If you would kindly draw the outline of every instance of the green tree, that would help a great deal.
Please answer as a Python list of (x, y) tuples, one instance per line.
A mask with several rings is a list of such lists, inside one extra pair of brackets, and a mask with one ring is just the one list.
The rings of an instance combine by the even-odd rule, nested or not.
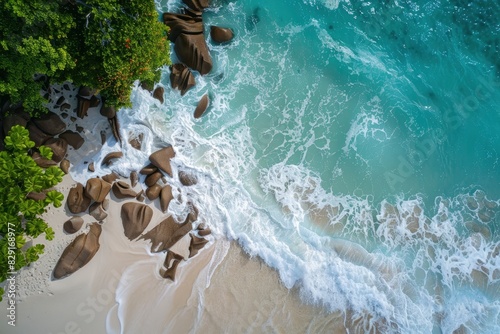
[[(29, 138), (28, 130), (21, 126), (13, 126), (5, 140), (5, 150), (0, 152), (0, 282), (5, 281), (9, 272), (14, 272), (37, 260), (44, 250), (44, 244), (32, 245), (29, 241), (43, 234), (47, 240), (52, 240), (54, 236), (53, 229), (39, 217), (46, 211), (47, 206), (51, 204), (59, 208), (62, 204), (63, 196), (59, 191), (49, 189), (62, 181), (63, 173), (59, 167), (51, 167), (44, 169), (38, 166), (28, 153), (35, 145)], [(42, 146), (39, 153), (48, 159), (52, 158), (52, 151), (47, 147)], [(45, 193), (45, 199), (39, 200), (30, 199), (29, 193)]]
[(151, 84), (159, 80), (160, 76), (159, 67), (170, 64), (169, 51), (169, 43), (166, 37), (166, 26), (160, 22), (153, 0), (1, 0), (0, 5), (2, 16), (0, 23), (0, 97), (8, 97), (12, 103), (22, 102), (26, 110), (31, 113), (42, 106), (46, 100), (39, 94), (44, 82), (33, 80), (38, 75), (46, 75), (50, 83), (59, 83), (68, 80), (78, 85), (85, 85), (97, 89), (110, 105), (118, 107), (130, 104), (129, 99), (133, 82), (137, 80)]

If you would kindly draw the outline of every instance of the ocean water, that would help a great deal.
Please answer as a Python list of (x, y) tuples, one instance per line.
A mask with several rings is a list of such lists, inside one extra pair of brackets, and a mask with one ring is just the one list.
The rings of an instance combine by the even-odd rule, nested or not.
[[(230, 44), (216, 45), (206, 36), (215, 67), (204, 78), (195, 73), (197, 85), (184, 96), (170, 88), (168, 68), (164, 68), (160, 85), (165, 86), (165, 101), (162, 105), (137, 85), (132, 96), (133, 107), (118, 113), (124, 140), (143, 134), (143, 152), (124, 146), (125, 159), (109, 168), (124, 175), (141, 168), (151, 152), (170, 143), (175, 148), (174, 171), (185, 170), (197, 175), (198, 185), (178, 189), (182, 199), (168, 210), (182, 217), (188, 198), (199, 208), (200, 216), (214, 230), (214, 237), (235, 240), (249, 255), (258, 257), (277, 271), (284, 286), (297, 288), (304, 303), (316, 304), (329, 311), (348, 311), (359, 332), (406, 333), (500, 333), (500, 16), (500, 4), (494, 0), (409, 1), (269, 0), (215, 1), (203, 14), (205, 26), (216, 25), (233, 28), (236, 37)], [(197, 103), (206, 92), (210, 97), (209, 111), (197, 121), (192, 114)], [(157, 0), (158, 12), (179, 12), (180, 1)], [(116, 149), (117, 144), (109, 140), (100, 156)], [(168, 182), (180, 186), (176, 176)], [(96, 172), (109, 173), (108, 167)]]

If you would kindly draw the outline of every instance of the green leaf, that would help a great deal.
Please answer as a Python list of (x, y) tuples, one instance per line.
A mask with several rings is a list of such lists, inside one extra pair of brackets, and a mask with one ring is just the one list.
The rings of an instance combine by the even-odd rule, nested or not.
[(57, 208), (61, 206), (64, 199), (64, 195), (58, 191), (52, 190), (47, 193), (47, 197), (46, 200), (48, 200), (50, 204), (51, 203)]
[(40, 152), (40, 154), (41, 156), (47, 159), (52, 159), (53, 153), (51, 148), (43, 145), (42, 145), (38, 148)]
[(47, 227), (45, 230), (45, 239), (50, 241), (54, 239), (55, 235), (54, 231), (51, 227)]

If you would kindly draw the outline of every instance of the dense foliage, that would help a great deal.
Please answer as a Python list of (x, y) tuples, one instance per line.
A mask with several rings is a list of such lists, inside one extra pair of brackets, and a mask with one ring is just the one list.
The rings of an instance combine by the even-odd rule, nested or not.
[(0, 7), (2, 18), (0, 22), (0, 96), (9, 97), (12, 103), (22, 102), (28, 112), (41, 107), (44, 101), (40, 93), (43, 83), (33, 80), (37, 74), (45, 74), (52, 83), (68, 80), (97, 89), (110, 105), (120, 106), (128, 105), (132, 85), (136, 79), (150, 84), (159, 80), (161, 66), (169, 64), (169, 44), (166, 38), (166, 26), (159, 21), (153, 0), (1, 0)]
[[(44, 245), (40, 244), (33, 245), (31, 240), (43, 234), (47, 240), (52, 240), (54, 233), (47, 223), (40, 218), (50, 203), (59, 208), (62, 204), (63, 196), (59, 191), (49, 189), (62, 181), (63, 173), (61, 169), (55, 166), (44, 169), (38, 166), (28, 153), (36, 145), (29, 138), (28, 130), (20, 126), (13, 126), (5, 140), (5, 150), (0, 152), (0, 203), (0, 282), (6, 280), (9, 272), (14, 272), (37, 260), (44, 249)], [(50, 148), (42, 146), (38, 149), (42, 156), (49, 159), (53, 156)], [(30, 199), (29, 193), (44, 193), (47, 197), (38, 200)]]

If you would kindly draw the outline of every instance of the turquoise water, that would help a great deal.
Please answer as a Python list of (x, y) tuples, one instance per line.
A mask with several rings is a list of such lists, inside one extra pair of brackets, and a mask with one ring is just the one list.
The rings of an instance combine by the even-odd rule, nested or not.
[[(153, 135), (146, 146), (149, 151), (171, 142), (177, 152), (175, 168), (197, 173), (200, 183), (185, 193), (198, 207), (217, 237), (236, 239), (249, 254), (256, 255), (278, 271), (285, 287), (298, 287), (304, 302), (319, 304), (329, 310), (348, 310), (368, 328), (375, 328), (385, 333), (450, 333), (458, 329), (476, 333), (498, 333), (500, 329), (500, 213), (500, 9), (497, 1), (321, 1), (281, 0), (214, 1), (203, 17), (205, 24), (231, 27), (236, 38), (228, 45), (213, 45), (207, 37), (215, 68), (205, 77), (196, 76), (197, 85), (183, 97), (170, 89), (167, 68), (161, 83), (166, 87), (166, 102), (161, 106), (139, 87), (134, 90), (132, 109), (120, 112), (123, 136), (150, 130)], [(212, 99), (209, 111), (201, 120), (193, 120), (192, 113), (198, 100), (207, 91)], [(125, 151), (129, 165), (112, 167), (123, 171), (141, 167), (141, 162)], [(158, 1), (158, 11), (178, 11), (178, 1)]]

